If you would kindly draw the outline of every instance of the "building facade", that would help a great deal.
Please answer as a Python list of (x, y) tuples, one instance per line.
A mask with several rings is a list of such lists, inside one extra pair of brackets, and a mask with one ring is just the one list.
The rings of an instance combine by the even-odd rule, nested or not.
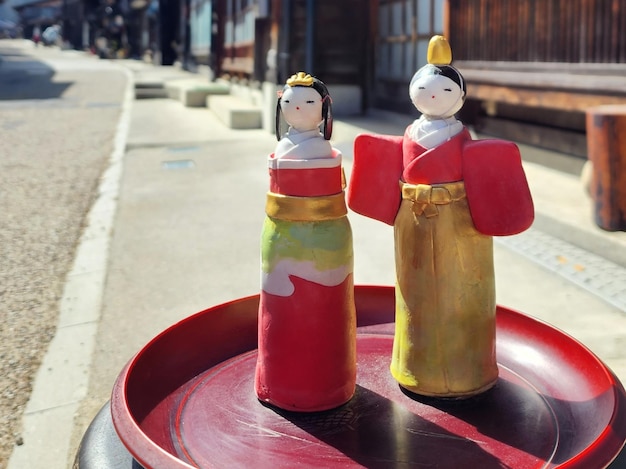
[(293, 73), (304, 70), (317, 76), (350, 101), (348, 112), (355, 113), (373, 106), (407, 112), (412, 106), (407, 97), (407, 86), (413, 73), (426, 62), (427, 45), (431, 35), (443, 33), (445, 0), (288, 0), (194, 0), (191, 17), (192, 59), (197, 62), (211, 65), (216, 75), (247, 82), (281, 84)]

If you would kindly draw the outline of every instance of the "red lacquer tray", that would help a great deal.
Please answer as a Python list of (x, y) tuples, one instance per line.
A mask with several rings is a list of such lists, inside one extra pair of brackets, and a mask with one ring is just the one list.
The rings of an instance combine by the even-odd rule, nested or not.
[(147, 468), (273, 468), (284, 467), (315, 468), (405, 468), (426, 467), (449, 468), (465, 467), (494, 468), (605, 468), (620, 451), (626, 439), (626, 397), (624, 389), (609, 369), (583, 345), (551, 326), (500, 306), (497, 312), (497, 352), (500, 376), (495, 388), (470, 400), (452, 401), (416, 397), (403, 392), (388, 372), (393, 334), (394, 292), (392, 287), (357, 286), (355, 292), (358, 320), (357, 352), (358, 356), (357, 390), (352, 400), (336, 410), (307, 414), (288, 413), (262, 405), (254, 395), (253, 380), (256, 355), (258, 295), (207, 309), (170, 327), (145, 346), (122, 371), (114, 387), (111, 403), (113, 421), (119, 437), (137, 461)]

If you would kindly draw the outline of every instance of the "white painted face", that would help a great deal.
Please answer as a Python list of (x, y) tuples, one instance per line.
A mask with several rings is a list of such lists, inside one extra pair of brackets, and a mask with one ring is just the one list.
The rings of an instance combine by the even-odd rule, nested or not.
[(290, 126), (299, 131), (303, 131), (312, 130), (318, 128), (323, 120), (322, 115), (322, 99), (319, 93), (311, 87), (298, 86), (294, 87), (288, 87), (283, 93), (280, 101), (280, 105), (285, 119)]
[(411, 99), (416, 108), (422, 113), (432, 118), (446, 118), (451, 116), (460, 110), (463, 104), (463, 91), (456, 83), (449, 78), (439, 74), (424, 74), (411, 83), (409, 91)]

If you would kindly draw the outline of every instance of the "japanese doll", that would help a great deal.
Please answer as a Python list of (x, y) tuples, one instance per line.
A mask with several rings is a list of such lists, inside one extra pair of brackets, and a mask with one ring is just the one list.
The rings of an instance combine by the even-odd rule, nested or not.
[[(268, 159), (270, 182), (261, 244), (262, 282), (259, 311), (258, 352), (255, 380), (256, 395), (261, 401), (285, 410), (305, 412), (325, 410), (342, 405), (350, 399), (355, 391), (356, 373), (356, 315), (354, 301), (352, 232), (347, 216), (341, 155), (329, 142), (332, 132), (332, 105), (330, 96), (324, 83), (311, 75), (300, 72), (288, 79), (277, 100), (276, 121), (276, 134), (278, 141), (275, 151)], [(281, 133), (282, 115), (289, 127), (285, 134)]]
[(468, 131), (455, 117), (465, 100), (466, 86), (460, 72), (450, 65), (452, 58), (450, 47), (444, 36), (434, 36), (429, 45), (428, 64), (418, 70), (410, 81), (409, 96), (422, 116), (407, 127), (404, 136), (360, 135), (354, 141), (354, 162), (347, 199), (349, 207), (356, 212), (394, 226), (396, 278), (395, 330), (390, 372), (404, 389), (420, 395), (450, 398), (467, 398), (487, 390), (497, 382), (498, 372), (495, 353), (496, 311), (492, 237), (517, 234), (528, 228), (534, 219), (533, 204), (517, 146), (510, 142), (499, 140), (473, 140)]

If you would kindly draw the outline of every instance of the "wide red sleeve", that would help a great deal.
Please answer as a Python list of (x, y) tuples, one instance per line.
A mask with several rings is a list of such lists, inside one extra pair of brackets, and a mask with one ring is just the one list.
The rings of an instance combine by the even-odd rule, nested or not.
[(354, 211), (365, 216), (393, 225), (401, 200), (401, 195), (399, 184), (402, 172), (402, 137), (394, 136), (362, 134), (356, 137), (354, 144), (354, 160), (347, 192), (347, 198), (348, 206)]
[(521, 162), (521, 158), (518, 147), (514, 143), (500, 140), (479, 140), (466, 143), (463, 152), (463, 175), (468, 202), (474, 225), (479, 232), (493, 236), (501, 236), (517, 234), (527, 229), (534, 221), (534, 207), (527, 181)]

